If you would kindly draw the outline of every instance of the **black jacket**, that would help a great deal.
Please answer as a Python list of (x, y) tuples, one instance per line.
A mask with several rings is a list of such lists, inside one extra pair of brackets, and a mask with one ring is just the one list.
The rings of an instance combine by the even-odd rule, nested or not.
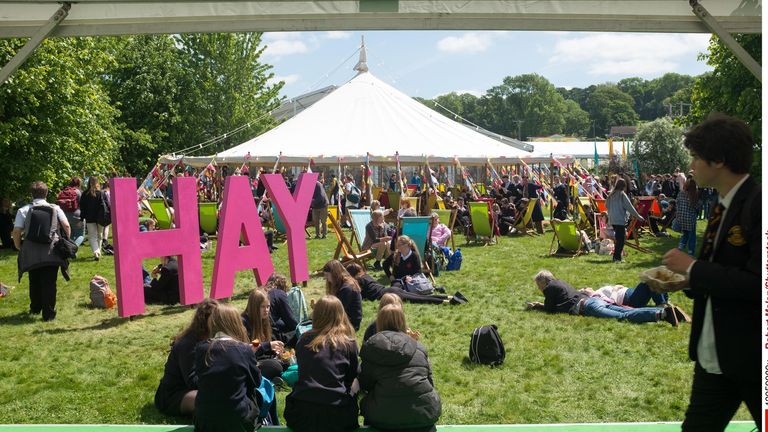
[(97, 190), (95, 196), (91, 196), (89, 193), (83, 192), (80, 198), (79, 205), (81, 219), (89, 223), (97, 223), (98, 212), (102, 202), (106, 200), (106, 195), (101, 190)]
[(353, 397), (350, 393), (352, 384), (358, 373), (358, 350), (356, 342), (352, 342), (348, 348), (341, 347), (334, 349), (325, 346), (316, 353), (306, 346), (314, 337), (313, 331), (309, 331), (301, 336), (295, 350), (299, 372), (297, 382), (288, 397), (315, 404), (339, 406), (348, 404), (353, 402)]
[(197, 389), (197, 379), (194, 368), (195, 352), (195, 347), (199, 340), (191, 331), (174, 342), (165, 365), (163, 376), (156, 391), (154, 402), (157, 409), (164, 414), (176, 416), (180, 415), (180, 404), (183, 397), (187, 392)]
[(383, 261), (383, 269), (387, 277), (391, 275), (398, 279), (418, 273), (422, 272), (422, 267), (420, 258), (418, 257), (416, 253), (412, 253), (407, 259), (400, 259), (397, 265), (394, 265), (394, 255), (400, 252), (396, 252)]
[(362, 298), (360, 292), (356, 291), (347, 285), (343, 285), (336, 294), (336, 297), (339, 298), (350, 321), (355, 330), (359, 329), (362, 318)]
[(441, 400), (433, 384), (431, 368), (425, 347), (403, 332), (384, 331), (373, 335), (361, 348), (361, 371), (358, 379), (362, 390), (367, 392), (361, 402), (361, 412), (367, 424), (384, 429), (396, 429), (413, 428), (434, 425), (441, 415)]
[(356, 279), (361, 289), (361, 295), (363, 299), (371, 301), (375, 301), (380, 300), (384, 293), (386, 287), (373, 278), (369, 274), (365, 274), (357, 277)]
[(696, 361), (698, 342), (702, 330), (707, 299), (711, 298), (716, 347), (720, 369), (727, 375), (735, 375), (752, 380), (758, 380), (757, 372), (761, 363), (761, 262), (763, 252), (761, 248), (761, 193), (753, 179), (749, 178), (739, 188), (726, 212), (719, 235), (715, 242), (712, 262), (697, 259), (690, 272), (689, 289), (684, 292), (694, 300), (692, 329), (689, 346), (690, 359)]
[(553, 280), (544, 288), (543, 293), (545, 297), (544, 307), (545, 311), (552, 313), (563, 313), (578, 314), (577, 307), (578, 302), (589, 297), (587, 294), (580, 292), (565, 282), (560, 280)]
[(273, 289), (268, 292), (268, 296), (270, 303), (270, 314), (274, 329), (281, 333), (289, 333), (295, 331), (298, 323), (289, 305), (287, 293), (279, 289)]

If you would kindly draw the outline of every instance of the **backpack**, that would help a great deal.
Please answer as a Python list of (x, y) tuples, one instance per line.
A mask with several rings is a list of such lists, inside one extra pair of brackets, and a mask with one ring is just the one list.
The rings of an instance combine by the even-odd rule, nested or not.
[(76, 188), (70, 186), (66, 187), (58, 194), (56, 204), (61, 207), (63, 211), (69, 213), (73, 213), (79, 209), (79, 202)]
[(97, 210), (96, 221), (99, 225), (104, 226), (109, 226), (111, 223), (111, 211), (109, 203), (107, 200), (106, 196), (102, 194), (100, 199), (99, 206)]
[(498, 333), (496, 325), (489, 325), (476, 328), (473, 332), (470, 343), (469, 354), (470, 361), (474, 363), (498, 366), (503, 363), (506, 354), (504, 345)]
[(109, 309), (113, 308), (116, 304), (116, 296), (112, 291), (106, 278), (96, 275), (90, 280), (90, 294), (91, 306), (96, 308)]
[(417, 273), (411, 276), (410, 275), (411, 281), (407, 283), (404, 277), (401, 282), (404, 287), (406, 291), (417, 294), (424, 295), (431, 295), (434, 291), (434, 287), (428, 278), (422, 273)]
[(292, 311), (297, 322), (301, 323), (309, 318), (309, 315), (304, 295), (300, 288), (297, 286), (293, 286), (287, 293), (289, 307), (290, 307)]
[(30, 207), (25, 220), (24, 240), (42, 244), (50, 244), (54, 238), (55, 234), (58, 230), (58, 218), (55, 209), (51, 206), (47, 204)]
[(451, 255), (446, 264), (445, 269), (447, 271), (454, 271), (460, 270), (462, 263), (463, 259), (462, 254), (458, 247)]
[(351, 203), (355, 204), (359, 204), (360, 200), (361, 191), (360, 190), (357, 186), (353, 185), (350, 192), (347, 197), (347, 198)]

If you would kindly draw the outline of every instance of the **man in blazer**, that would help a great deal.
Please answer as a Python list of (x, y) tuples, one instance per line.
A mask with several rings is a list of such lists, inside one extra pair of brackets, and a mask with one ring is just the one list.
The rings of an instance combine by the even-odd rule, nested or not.
[(721, 115), (713, 115), (686, 134), (684, 144), (691, 154), (693, 177), (700, 186), (716, 188), (720, 196), (720, 205), (712, 210), (699, 257), (694, 259), (681, 250), (673, 249), (665, 254), (661, 262), (671, 270), (688, 276), (686, 295), (694, 300), (693, 323), (689, 346), (689, 356), (695, 363), (691, 396), (682, 431), (723, 431), (742, 402), (746, 404), (758, 428), (762, 431), (761, 418), (761, 203), (761, 189), (748, 174), (753, 158), (753, 142), (750, 130), (741, 120)]

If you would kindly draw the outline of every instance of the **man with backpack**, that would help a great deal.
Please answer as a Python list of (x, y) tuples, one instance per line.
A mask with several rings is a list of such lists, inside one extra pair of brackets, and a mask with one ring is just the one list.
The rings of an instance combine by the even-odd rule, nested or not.
[(12, 235), (15, 246), (21, 251), (18, 261), (18, 275), (20, 281), (24, 272), (29, 272), (30, 314), (42, 314), (43, 321), (50, 321), (56, 318), (56, 284), (58, 269), (62, 267), (65, 278), (69, 279), (65, 271), (69, 263), (56, 253), (53, 246), (58, 240), (60, 235), (70, 236), (70, 226), (65, 214), (58, 205), (49, 204), (46, 200), (48, 193), (48, 186), (43, 181), (36, 181), (31, 184), (32, 203), (19, 209), (16, 216)]
[(81, 179), (76, 176), (71, 178), (69, 184), (58, 194), (56, 203), (63, 211), (69, 223), (71, 231), (70, 239), (79, 246), (84, 242), (84, 225), (81, 216), (81, 212), (79, 206), (79, 202), (82, 194), (81, 187)]

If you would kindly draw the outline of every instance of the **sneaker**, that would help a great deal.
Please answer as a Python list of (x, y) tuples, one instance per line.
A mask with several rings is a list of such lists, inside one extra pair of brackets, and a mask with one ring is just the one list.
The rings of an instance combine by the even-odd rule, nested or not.
[(675, 312), (675, 308), (672, 306), (667, 306), (662, 309), (663, 319), (665, 321), (672, 325), (673, 327), (677, 327), (679, 323), (677, 316)]
[(458, 291), (454, 293), (454, 298), (458, 298), (459, 300), (460, 301), (465, 304), (469, 302), (468, 300), (463, 294)]
[(456, 297), (451, 297), (449, 300), (449, 304), (454, 305), (459, 305), (464, 304)]
[(678, 322), (683, 323), (691, 322), (691, 317), (683, 311), (680, 307), (676, 306), (672, 306), (673, 309)]

